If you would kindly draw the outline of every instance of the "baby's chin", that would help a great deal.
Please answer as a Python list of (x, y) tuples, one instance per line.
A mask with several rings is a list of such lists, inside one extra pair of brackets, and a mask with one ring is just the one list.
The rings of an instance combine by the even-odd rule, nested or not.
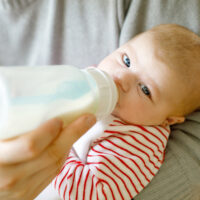
[(115, 110), (110, 114), (113, 116), (117, 118), (118, 118), (125, 123), (130, 125), (134, 125), (138, 124), (139, 125), (144, 125), (144, 126), (148, 125), (146, 126), (151, 125), (149, 124), (146, 122), (146, 123), (143, 121), (140, 122), (138, 121), (127, 119), (127, 118), (120, 115), (118, 111), (117, 113), (117, 110)]
[(116, 110), (115, 110), (110, 114), (113, 115), (115, 117), (122, 119), (121, 118), (119, 114), (118, 114)]
[(117, 118), (118, 118), (124, 122), (128, 123), (130, 123), (126, 120), (121, 116), (120, 115), (115, 109), (111, 114), (113, 116)]
[(136, 123), (130, 123), (129, 121), (125, 120), (121, 117), (119, 116), (121, 115), (115, 114), (114, 111), (111, 115), (119, 119), (121, 119), (119, 120), (128, 125), (134, 125)]

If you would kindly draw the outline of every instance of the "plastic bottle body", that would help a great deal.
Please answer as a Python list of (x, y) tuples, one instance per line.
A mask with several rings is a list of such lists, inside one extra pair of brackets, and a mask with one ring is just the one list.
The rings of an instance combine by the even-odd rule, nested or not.
[(94, 78), (89, 73), (71, 66), (41, 66), (39, 67), (4, 67), (0, 68), (0, 92), (1, 98), (0, 113), (0, 139), (6, 139), (17, 135), (22, 134), (34, 129), (47, 120), (56, 117), (62, 118), (65, 125), (83, 113), (97, 113), (99, 105), (99, 90), (98, 85)]

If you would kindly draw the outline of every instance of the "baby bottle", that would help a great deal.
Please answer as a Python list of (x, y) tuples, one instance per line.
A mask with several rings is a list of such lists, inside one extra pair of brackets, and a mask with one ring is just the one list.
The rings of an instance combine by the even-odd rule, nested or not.
[(67, 124), (82, 114), (87, 113), (92, 113), (96, 115), (97, 119), (110, 114), (113, 110), (116, 104), (118, 97), (117, 89), (111, 77), (110, 77), (104, 72), (94, 67), (87, 68), (81, 70), (72, 66), (45, 66), (31, 67), (0, 67), (0, 139), (6, 139), (25, 133), (34, 129), (47, 120), (55, 117), (59, 117), (63, 120), (65, 125)]

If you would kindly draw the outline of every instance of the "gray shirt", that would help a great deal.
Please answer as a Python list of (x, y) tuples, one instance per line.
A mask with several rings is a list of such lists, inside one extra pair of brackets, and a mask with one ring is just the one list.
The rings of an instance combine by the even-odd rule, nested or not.
[[(185, 26), (200, 35), (200, 0), (134, 0), (0, 0), (0, 66), (25, 65), (41, 65), (64, 64), (71, 64), (83, 68), (89, 65), (98, 64), (104, 57), (138, 33), (146, 30), (158, 24), (165, 23), (176, 23)], [(159, 172), (152, 181), (135, 199), (140, 200), (200, 200), (200, 112), (197, 111), (189, 116), (184, 124), (174, 126), (168, 144), (166, 151), (166, 158)]]

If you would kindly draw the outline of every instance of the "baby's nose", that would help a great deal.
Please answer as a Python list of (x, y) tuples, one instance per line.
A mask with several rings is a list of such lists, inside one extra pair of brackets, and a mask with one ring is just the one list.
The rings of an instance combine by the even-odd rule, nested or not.
[(122, 89), (122, 91), (126, 93), (129, 92), (129, 91), (134, 85), (136, 81), (135, 75), (130, 72), (118, 72), (114, 78), (115, 83)]

